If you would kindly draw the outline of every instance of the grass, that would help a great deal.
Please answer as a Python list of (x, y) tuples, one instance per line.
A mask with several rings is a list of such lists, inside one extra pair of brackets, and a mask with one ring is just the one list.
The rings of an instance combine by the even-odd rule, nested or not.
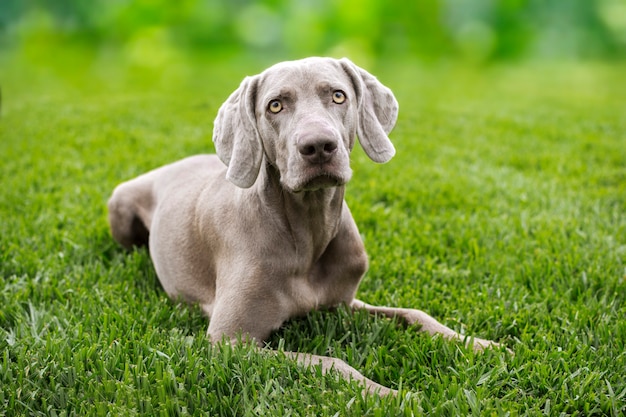
[(353, 155), (354, 178), (346, 194), (370, 255), (371, 265), (358, 294), (366, 302), (422, 308), (458, 331), (504, 342), (516, 356), (497, 350), (476, 355), (462, 346), (407, 329), (390, 320), (345, 311), (317, 312), (290, 322), (272, 336), (270, 346), (339, 356), (376, 381), (402, 391), (397, 398), (362, 397), (359, 385), (296, 366), (291, 361), (245, 345), (211, 347), (204, 338), (207, 324), (198, 309), (172, 304), (160, 288), (146, 251), (124, 252), (109, 238), (105, 202), (116, 183), (189, 154), (211, 151), (211, 123), (220, 104), (246, 74), (257, 73), (266, 63), (241, 61), (221, 64), (190, 56), (164, 68), (144, 68), (125, 61), (122, 55), (67, 50), (10, 53), (0, 57), (2, 101), (0, 125), (1, 185), (0, 196), (0, 415), (374, 415), (621, 415), (626, 412), (626, 131), (624, 67), (595, 64), (524, 65), (475, 69), (442, 64), (430, 69), (407, 63), (380, 65), (373, 71), (395, 91), (401, 105), (400, 120), (391, 136), (399, 153), (388, 165), (374, 165), (358, 149)]

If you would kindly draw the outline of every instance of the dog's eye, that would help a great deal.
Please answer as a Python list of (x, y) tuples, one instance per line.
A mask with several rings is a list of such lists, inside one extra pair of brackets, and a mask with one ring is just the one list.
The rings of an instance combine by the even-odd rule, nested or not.
[(280, 112), (281, 111), (283, 107), (281, 102), (278, 100), (271, 100), (268, 106), (269, 111), (275, 114)]
[(345, 102), (346, 98), (346, 97), (344, 92), (340, 90), (337, 90), (333, 92), (333, 101), (338, 104), (341, 104)]

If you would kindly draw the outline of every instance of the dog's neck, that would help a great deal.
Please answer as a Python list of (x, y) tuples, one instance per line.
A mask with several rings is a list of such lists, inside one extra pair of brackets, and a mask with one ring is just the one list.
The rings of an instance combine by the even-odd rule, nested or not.
[(310, 252), (312, 257), (319, 257), (337, 233), (341, 221), (342, 215), (345, 186), (339, 186), (319, 189), (314, 191), (305, 191), (294, 193), (284, 189), (280, 182), (280, 173), (272, 164), (266, 163), (262, 167), (259, 177), (255, 183), (256, 193), (264, 207), (278, 213), (273, 218), (279, 219), (278, 227), (293, 244), (298, 253)]

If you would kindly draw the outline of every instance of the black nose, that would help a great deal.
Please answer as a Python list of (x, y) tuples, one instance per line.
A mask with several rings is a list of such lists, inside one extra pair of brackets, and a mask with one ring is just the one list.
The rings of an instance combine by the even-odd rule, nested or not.
[(328, 162), (337, 151), (337, 141), (330, 139), (316, 139), (312, 140), (302, 141), (297, 147), (299, 152), (306, 161), (317, 164)]

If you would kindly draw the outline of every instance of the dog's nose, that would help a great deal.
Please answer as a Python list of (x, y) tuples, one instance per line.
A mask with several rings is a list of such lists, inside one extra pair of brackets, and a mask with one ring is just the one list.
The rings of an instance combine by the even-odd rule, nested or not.
[(328, 162), (333, 156), (336, 153), (338, 145), (336, 140), (330, 139), (313, 139), (300, 142), (297, 147), (299, 152), (304, 159), (311, 163), (318, 164)]

